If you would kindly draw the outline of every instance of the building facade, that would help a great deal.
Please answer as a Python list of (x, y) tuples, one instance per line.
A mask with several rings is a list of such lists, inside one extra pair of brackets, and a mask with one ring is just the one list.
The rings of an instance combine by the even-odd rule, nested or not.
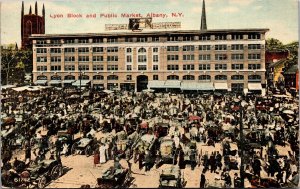
[(93, 34), (37, 34), (30, 36), (33, 43), (33, 81), (37, 84), (60, 85), (64, 86), (71, 85), (97, 87), (103, 87), (109, 89), (135, 90), (140, 91), (146, 88), (159, 89), (204, 90), (221, 90), (242, 92), (257, 91), (265, 93), (266, 82), (265, 73), (265, 34), (269, 29), (230, 29), (228, 30), (188, 30), (170, 31), (112, 32)]

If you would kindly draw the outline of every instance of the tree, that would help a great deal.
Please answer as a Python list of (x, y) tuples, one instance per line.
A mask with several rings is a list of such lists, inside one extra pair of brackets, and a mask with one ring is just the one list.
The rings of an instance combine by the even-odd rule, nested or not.
[(7, 48), (9, 49), (3, 49), (1, 52), (1, 75), (4, 76), (5, 76), (5, 78), (1, 77), (2, 84), (7, 84), (9, 83), (9, 79), (10, 75), (12, 78), (12, 71), (14, 67), (15, 67), (17, 62), (16, 51), (11, 48)]
[(267, 51), (278, 50), (284, 50), (285, 48), (282, 42), (277, 39), (273, 38), (270, 38), (266, 40), (266, 49)]

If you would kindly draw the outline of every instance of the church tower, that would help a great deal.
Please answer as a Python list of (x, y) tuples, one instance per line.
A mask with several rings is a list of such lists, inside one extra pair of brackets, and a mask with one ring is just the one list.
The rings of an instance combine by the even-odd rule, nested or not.
[(21, 41), (22, 39), (21, 47), (22, 49), (26, 49), (31, 48), (32, 44), (32, 41), (29, 39), (30, 35), (35, 34), (45, 34), (45, 9), (43, 4), (42, 15), (43, 16), (39, 16), (38, 13), (38, 5), (36, 1), (35, 3), (35, 7), (34, 14), (31, 12), (33, 12), (30, 4), (29, 13), (25, 15), (24, 12), (24, 3), (22, 0), (21, 17)]
[(202, 10), (201, 21), (201, 25), (200, 30), (207, 30), (206, 15), (205, 4), (205, 0), (203, 0)]

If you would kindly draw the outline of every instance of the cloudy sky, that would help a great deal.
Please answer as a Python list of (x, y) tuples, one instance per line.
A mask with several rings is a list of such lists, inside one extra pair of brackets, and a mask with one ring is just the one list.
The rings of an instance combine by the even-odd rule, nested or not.
[[(45, 5), (46, 13), (46, 34), (59, 33), (90, 33), (103, 32), (105, 28), (105, 24), (128, 24), (128, 18), (121, 18), (121, 13), (141, 13), (143, 17), (148, 13), (168, 14), (168, 18), (153, 18), (153, 22), (181, 22), (181, 29), (196, 30), (200, 28), (200, 24), (202, 4), (202, 0), (97, 0), (91, 0), (87, 1), (79, 0), (50, 0), (46, 1), (38, 1), (38, 12), (41, 16), (43, 3)], [(278, 39), (285, 43), (287, 43), (298, 40), (298, 0), (205, 0), (206, 4), (206, 12), (208, 29), (232, 29), (255, 28), (269, 28), (270, 30), (267, 34), (267, 38), (273, 37)], [(1, 44), (17, 43), (20, 44), (20, 37), (21, 1), (13, 0), (1, 0)], [(26, 15), (29, 11), (29, 6), (32, 5), (32, 11), (34, 14), (34, 7), (35, 1), (24, 1)], [(117, 15), (117, 18), (100, 18), (101, 13), (105, 14), (112, 13)], [(67, 13), (82, 14), (83, 18), (67, 18)], [(184, 17), (172, 17), (170, 13), (182, 13)], [(85, 14), (96, 14), (96, 18), (85, 18)], [(63, 15), (63, 18), (51, 18), (58, 14)]]

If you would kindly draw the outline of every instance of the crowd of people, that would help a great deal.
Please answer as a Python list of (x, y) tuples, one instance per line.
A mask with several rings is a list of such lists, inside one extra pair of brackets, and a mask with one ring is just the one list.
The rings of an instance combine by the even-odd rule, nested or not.
[[(231, 94), (221, 95), (216, 93), (200, 94), (178, 94), (164, 93), (95, 91), (91, 90), (78, 94), (66, 90), (53, 88), (47, 88), (38, 92), (16, 92), (11, 89), (2, 92), (4, 99), (2, 103), (2, 117), (10, 118), (16, 121), (4, 121), (1, 126), (3, 131), (14, 127), (14, 135), (8, 135), (2, 139), (2, 173), (8, 174), (13, 169), (16, 173), (20, 173), (33, 162), (39, 162), (49, 157), (61, 161), (62, 155), (69, 155), (73, 153), (70, 145), (60, 142), (58, 132), (66, 130), (69, 135), (93, 139), (94, 143), (93, 147), (94, 165), (103, 164), (110, 160), (125, 158), (130, 168), (135, 155), (139, 159), (139, 168), (148, 171), (156, 168), (151, 166), (149, 153), (149, 149), (142, 153), (131, 148), (135, 140), (143, 135), (153, 135), (159, 139), (162, 131), (157, 129), (157, 124), (161, 122), (169, 123), (169, 127), (166, 134), (174, 141), (175, 152), (181, 160), (178, 151), (183, 150), (188, 141), (196, 141), (198, 152), (190, 156), (192, 170), (201, 168), (200, 182), (198, 187), (240, 187), (244, 186), (267, 187), (298, 187), (299, 178), (298, 165), (299, 147), (298, 124), (299, 120), (298, 99), (288, 95), (274, 95), (263, 97), (259, 95), (241, 95)], [(119, 132), (124, 132), (127, 138), (134, 136), (124, 149), (117, 141)], [(16, 142), (14, 137), (22, 138), (22, 144), (17, 150), (13, 147)], [(24, 162), (18, 157), (20, 153), (25, 153)], [(105, 133), (101, 139), (96, 137), (96, 133)], [(22, 120), (18, 122), (15, 118), (22, 114)], [(181, 169), (185, 168), (179, 160), (178, 165)], [(221, 147), (212, 151), (210, 147)]]

